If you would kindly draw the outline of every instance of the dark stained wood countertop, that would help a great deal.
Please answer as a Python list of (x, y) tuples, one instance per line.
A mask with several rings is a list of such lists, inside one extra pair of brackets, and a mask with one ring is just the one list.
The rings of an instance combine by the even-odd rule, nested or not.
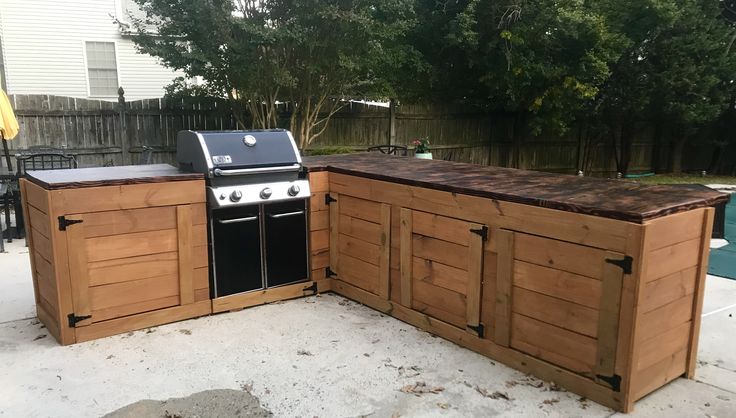
[(730, 196), (701, 185), (646, 185), (631, 181), (614, 180), (513, 169), (434, 160), (424, 160), (408, 157), (399, 157), (376, 153), (359, 153), (324, 156), (304, 157), (304, 165), (310, 171), (327, 171), (440, 190), (585, 214), (639, 223), (670, 214), (727, 202)]
[(182, 172), (177, 168), (167, 164), (154, 164), (150, 165), (137, 165), (110, 167), (103, 167), (51, 170), (39, 170), (26, 172), (27, 179), (48, 190), (131, 184), (148, 183), (157, 183), (174, 181), (195, 180), (204, 179), (203, 174)]

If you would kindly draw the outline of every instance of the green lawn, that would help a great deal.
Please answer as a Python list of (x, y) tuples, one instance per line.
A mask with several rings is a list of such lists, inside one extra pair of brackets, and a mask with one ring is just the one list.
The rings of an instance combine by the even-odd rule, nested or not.
[(730, 176), (707, 176), (685, 175), (661, 174), (652, 176), (626, 180), (635, 181), (647, 184), (721, 184), (736, 185), (736, 177)]

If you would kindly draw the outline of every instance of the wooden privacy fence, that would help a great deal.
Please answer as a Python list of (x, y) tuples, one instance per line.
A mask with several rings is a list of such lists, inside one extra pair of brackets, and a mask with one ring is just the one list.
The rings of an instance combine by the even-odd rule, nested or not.
[[(387, 107), (350, 103), (334, 115), (325, 133), (309, 146), (312, 153), (328, 149), (363, 150), (371, 145), (394, 144), (407, 145), (415, 138), (429, 137), (434, 158), (498, 166), (513, 166), (516, 160), (520, 168), (555, 172), (576, 173), (586, 155), (585, 173), (596, 175), (610, 175), (616, 171), (611, 145), (606, 142), (593, 143), (584, 151), (573, 134), (568, 138), (528, 137), (518, 147), (518, 159), (515, 155), (513, 139), (513, 119), (503, 114), (481, 113), (456, 106), (438, 105), (406, 105)], [(126, 101), (122, 93), (117, 102), (45, 95), (10, 95), (21, 129), (17, 138), (10, 142), (11, 149), (22, 150), (32, 146), (51, 146), (65, 149), (70, 153), (75, 154), (81, 167), (111, 165), (135, 164), (144, 146), (154, 148), (152, 162), (175, 163), (175, 143), (177, 131), (185, 129), (220, 130), (235, 129), (236, 125), (228, 103), (222, 99), (206, 98), (171, 99), (167, 98)], [(634, 138), (630, 172), (651, 170), (655, 148), (646, 129), (641, 131), (641, 138)], [(712, 146), (694, 146), (686, 151), (685, 169), (704, 170), (712, 156)], [(281, 126), (287, 127), (289, 115), (285, 108), (279, 119)]]

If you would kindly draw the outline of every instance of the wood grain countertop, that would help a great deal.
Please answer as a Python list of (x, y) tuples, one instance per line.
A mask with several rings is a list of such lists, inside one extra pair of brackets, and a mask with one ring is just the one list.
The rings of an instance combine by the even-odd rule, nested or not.
[(376, 153), (359, 153), (325, 156), (304, 157), (304, 165), (310, 171), (327, 171), (427, 188), (567, 211), (639, 223), (674, 213), (720, 204), (729, 201), (729, 195), (701, 185), (647, 185), (631, 181), (614, 180), (495, 167), (436, 160), (424, 160), (408, 157), (399, 157)]
[(174, 181), (197, 180), (204, 178), (203, 174), (183, 172), (177, 168), (167, 164), (153, 164), (151, 165), (137, 165), (110, 167), (102, 167), (71, 169), (30, 171), (26, 173), (27, 179), (48, 190), (90, 187), (147, 183), (157, 183)]

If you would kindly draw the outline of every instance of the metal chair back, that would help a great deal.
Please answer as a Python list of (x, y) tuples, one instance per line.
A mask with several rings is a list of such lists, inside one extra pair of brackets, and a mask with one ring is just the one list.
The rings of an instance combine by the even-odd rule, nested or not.
[(17, 166), (17, 174), (19, 178), (25, 176), (26, 172), (30, 170), (45, 170), (68, 169), (77, 168), (78, 166), (76, 159), (71, 155), (66, 155), (58, 153), (35, 153), (26, 155), (24, 154), (16, 156)]
[(146, 165), (151, 164), (153, 153), (153, 148), (148, 146), (143, 146), (138, 159), (138, 165)]
[(383, 154), (395, 155), (406, 156), (408, 155), (408, 147), (401, 145), (378, 145), (376, 146), (371, 146), (367, 148), (367, 152), (379, 152)]

